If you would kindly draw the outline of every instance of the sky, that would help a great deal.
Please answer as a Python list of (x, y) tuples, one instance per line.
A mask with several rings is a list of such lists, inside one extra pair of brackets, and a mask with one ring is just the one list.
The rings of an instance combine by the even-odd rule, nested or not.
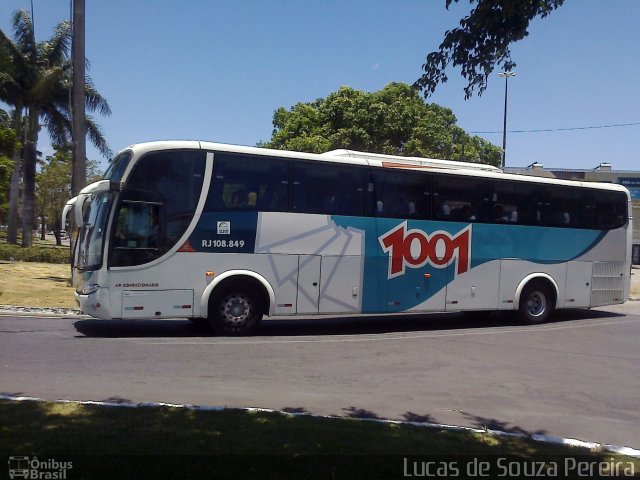
[[(88, 74), (111, 107), (112, 116), (97, 118), (114, 153), (134, 143), (153, 140), (190, 139), (251, 146), (271, 138), (274, 110), (325, 97), (343, 85), (368, 92), (379, 90), (392, 81), (412, 84), (419, 76), (427, 53), (437, 50), (445, 34), (470, 12), (469, 2), (462, 0), (447, 11), (444, 0), (242, 0), (99, 0), (86, 0), (86, 55), (90, 63)], [(640, 76), (640, 0), (570, 0), (546, 18), (533, 20), (526, 38), (512, 46), (516, 77), (509, 80), (506, 166), (525, 167), (537, 161), (547, 168), (588, 169), (607, 161), (616, 170), (640, 170), (640, 94), (637, 87)], [(482, 96), (464, 100), (464, 82), (458, 69), (449, 68), (449, 80), (427, 100), (452, 109), (461, 128), (477, 134), (502, 147), (505, 83), (495, 72)], [(69, 18), (71, 0), (33, 0), (36, 40), (50, 39), (58, 22)], [(31, 10), (31, 0), (0, 0), (0, 29), (12, 35), (11, 16), (17, 9)], [(88, 142), (87, 155), (106, 166), (107, 160)], [(38, 147), (46, 155), (52, 152), (44, 130)]]

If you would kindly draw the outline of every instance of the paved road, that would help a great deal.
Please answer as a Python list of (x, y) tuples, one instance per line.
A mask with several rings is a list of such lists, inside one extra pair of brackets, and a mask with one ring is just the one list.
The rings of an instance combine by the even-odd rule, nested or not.
[(415, 420), (513, 431), (551, 434), (604, 443), (640, 447), (640, 301), (593, 311), (573, 311), (561, 314), (553, 324), (525, 328), (498, 318), (480, 320), (458, 315), (406, 316), (309, 320), (266, 320), (257, 336), (250, 338), (210, 337), (208, 331), (185, 320), (105, 321), (81, 318), (0, 317), (0, 393), (34, 396), (50, 399), (156, 401), (239, 407), (250, 406), (322, 414)]

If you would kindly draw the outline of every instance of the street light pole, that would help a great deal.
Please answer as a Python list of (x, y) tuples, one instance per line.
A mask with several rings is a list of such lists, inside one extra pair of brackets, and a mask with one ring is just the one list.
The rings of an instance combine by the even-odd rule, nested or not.
[(506, 164), (506, 142), (507, 120), (507, 112), (508, 90), (508, 79), (511, 77), (515, 77), (516, 74), (513, 72), (500, 72), (497, 76), (505, 78), (505, 85), (504, 108), (503, 136), (503, 146), (502, 163), (501, 167), (504, 168)]

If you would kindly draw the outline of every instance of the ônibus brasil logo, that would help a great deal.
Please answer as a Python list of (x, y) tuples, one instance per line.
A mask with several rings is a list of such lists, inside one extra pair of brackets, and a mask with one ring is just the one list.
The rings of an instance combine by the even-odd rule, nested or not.
[(388, 278), (391, 279), (404, 274), (406, 268), (419, 268), (429, 264), (437, 269), (445, 268), (453, 262), (456, 262), (455, 275), (459, 275), (468, 271), (471, 257), (471, 237), (472, 229), (470, 224), (454, 235), (444, 231), (436, 231), (428, 234), (421, 230), (407, 228), (407, 220), (378, 238), (384, 252), (389, 254)]

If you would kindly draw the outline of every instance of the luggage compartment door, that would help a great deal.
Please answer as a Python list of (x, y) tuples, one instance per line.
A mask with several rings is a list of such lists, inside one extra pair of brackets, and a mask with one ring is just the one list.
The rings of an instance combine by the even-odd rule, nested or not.
[(155, 290), (151, 291), (143, 290), (136, 291), (126, 290), (122, 292), (122, 319), (149, 318), (162, 318), (191, 317), (193, 314), (193, 302), (194, 290)]

